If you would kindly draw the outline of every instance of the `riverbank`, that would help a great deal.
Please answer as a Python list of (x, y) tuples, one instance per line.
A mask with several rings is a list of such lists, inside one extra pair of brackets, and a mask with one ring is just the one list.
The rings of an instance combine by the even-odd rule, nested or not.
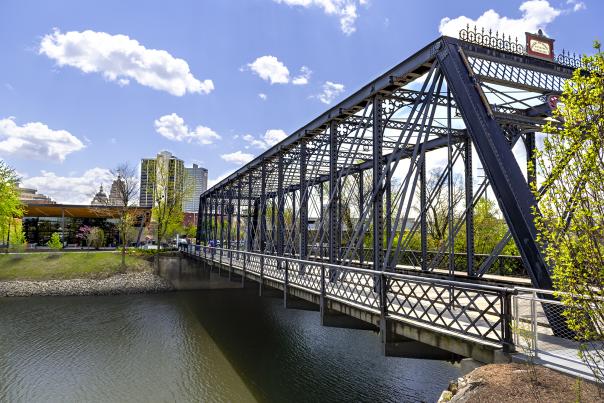
[(121, 257), (119, 253), (103, 252), (65, 253), (10, 254), (0, 256), (0, 297), (109, 295), (143, 293), (151, 293), (169, 291), (173, 289), (172, 284), (168, 281), (155, 274), (155, 270), (151, 261), (141, 256), (127, 255), (126, 260), (126, 268), (121, 268)]
[(490, 402), (495, 401), (503, 403), (530, 402), (589, 402), (602, 401), (603, 397), (595, 384), (537, 365), (511, 363), (513, 364), (497, 364), (487, 365), (477, 368), (457, 381), (450, 384), (449, 389), (442, 394), (439, 403), (444, 402), (458, 403), (467, 402)]

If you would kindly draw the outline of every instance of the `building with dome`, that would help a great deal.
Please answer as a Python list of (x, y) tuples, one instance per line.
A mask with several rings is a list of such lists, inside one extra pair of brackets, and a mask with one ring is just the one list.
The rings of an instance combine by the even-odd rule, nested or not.
[(109, 199), (107, 195), (104, 191), (103, 189), (103, 185), (101, 183), (99, 191), (95, 194), (95, 195), (91, 202), (92, 207), (93, 206), (105, 206), (109, 205)]

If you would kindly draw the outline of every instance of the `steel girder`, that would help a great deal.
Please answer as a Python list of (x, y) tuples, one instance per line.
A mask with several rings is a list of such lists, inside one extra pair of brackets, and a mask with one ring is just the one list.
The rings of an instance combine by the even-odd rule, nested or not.
[[(296, 243), (301, 257), (308, 256), (308, 247), (324, 257), (323, 245), (327, 245), (327, 256), (330, 261), (351, 260), (354, 254), (361, 265), (365, 263), (363, 239), (371, 226), (373, 231), (372, 260), (377, 260), (376, 267), (386, 268), (396, 264), (396, 256), (407, 247), (393, 242), (398, 231), (406, 225), (416, 189), (419, 194), (419, 223), (421, 238), (421, 269), (432, 269), (426, 245), (426, 208), (437, 199), (426, 190), (426, 165), (433, 150), (452, 147), (463, 156), (465, 179), (465, 207), (463, 217), (466, 227), (467, 273), (472, 276), (477, 271), (473, 261), (472, 218), (476, 196), (487, 189), (483, 182), (475, 191), (472, 176), (472, 149), (476, 151), (508, 225), (521, 253), (535, 286), (547, 288), (552, 284), (537, 245), (529, 209), (536, 203), (510, 148), (521, 137), (525, 139), (529, 159), (533, 159), (534, 133), (538, 132), (548, 111), (542, 106), (523, 100), (495, 102), (487, 99), (489, 92), (502, 98), (509, 97), (500, 86), (545, 94), (560, 92), (563, 81), (573, 73), (570, 67), (444, 37), (431, 43), (402, 63), (358, 91), (202, 194), (198, 227), (199, 240), (207, 240), (212, 228), (216, 239), (219, 218), (224, 223), (224, 200), (237, 197), (237, 237), (243, 217), (247, 218), (244, 231), (248, 250), (275, 251), (281, 254), (288, 253), (288, 245)], [(417, 78), (432, 74), (432, 84), (440, 76), (444, 76), (449, 97), (435, 84), (430, 88), (424, 84), (421, 91), (406, 86)], [(400, 189), (392, 186), (392, 176), (398, 163), (407, 160), (407, 171)], [(267, 208), (269, 201), (276, 199), (277, 208), (276, 231), (267, 231)], [(352, 224), (353, 233), (342, 234), (344, 217), (349, 221), (351, 204), (358, 213), (358, 222)], [(294, 217), (289, 225), (282, 219), (285, 208), (291, 208)], [(453, 162), (449, 161), (441, 186), (452, 176)], [(318, 228), (309, 231), (309, 214), (318, 219)], [(434, 113), (439, 107), (447, 110), (448, 121)], [(370, 173), (372, 186), (368, 192), (362, 177)], [(385, 222), (389, 229), (384, 247), (382, 235)], [(350, 182), (354, 177), (359, 188), (350, 191)], [(272, 237), (271, 249), (266, 246), (267, 236)], [(457, 234), (461, 225), (459, 221), (451, 234)], [(326, 201), (323, 183), (329, 184)], [(451, 123), (452, 118), (464, 123), (457, 126)], [(389, 214), (384, 218), (384, 202)], [(342, 245), (349, 250), (340, 252)]]

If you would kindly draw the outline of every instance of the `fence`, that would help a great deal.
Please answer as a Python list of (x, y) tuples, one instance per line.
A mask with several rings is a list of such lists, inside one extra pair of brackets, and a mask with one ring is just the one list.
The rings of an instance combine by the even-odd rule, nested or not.
[(388, 318), (455, 334), (463, 338), (492, 345), (497, 345), (507, 350), (512, 349), (512, 324), (511, 297), (515, 290), (507, 288), (453, 281), (328, 264), (323, 262), (302, 260), (285, 257), (196, 245), (182, 245), (181, 250), (186, 253), (225, 265), (240, 272), (243, 278), (250, 274), (259, 278), (261, 283), (264, 278), (284, 284), (284, 293), (290, 287), (296, 287), (321, 296), (321, 301), (327, 298)]
[[(546, 311), (555, 312), (557, 315), (549, 315), (550, 318), (555, 318), (559, 321), (565, 322), (563, 314), (565, 307), (559, 300), (551, 299), (554, 295), (553, 291), (517, 287), (517, 293), (512, 297), (513, 313), (514, 343), (519, 351), (524, 353), (528, 358), (543, 364), (553, 366), (560, 370), (576, 375), (580, 375), (592, 378), (593, 370), (602, 374), (604, 370), (604, 362), (592, 362), (588, 364), (580, 358), (579, 353), (582, 348), (587, 350), (595, 348), (601, 349), (603, 345), (590, 342), (586, 344), (576, 340), (575, 335), (567, 328), (565, 323), (550, 323), (545, 313)], [(556, 335), (552, 329), (556, 327), (560, 329), (567, 329)], [(565, 326), (556, 326), (561, 324)]]

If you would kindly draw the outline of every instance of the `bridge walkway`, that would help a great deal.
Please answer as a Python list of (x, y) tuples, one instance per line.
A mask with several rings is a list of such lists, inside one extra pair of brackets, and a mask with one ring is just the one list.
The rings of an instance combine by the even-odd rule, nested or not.
[(356, 318), (381, 331), (387, 354), (398, 355), (395, 347), (401, 347), (410, 354), (409, 348), (415, 341), (461, 357), (470, 357), (482, 362), (506, 361), (513, 350), (511, 298), (515, 291), (510, 288), (460, 282), (420, 276), (376, 271), (351, 267), (337, 266), (315, 261), (305, 261), (284, 257), (202, 246), (188, 245), (181, 248), (184, 254), (222, 267), (241, 276), (242, 280), (251, 279), (259, 282), (261, 288), (266, 285), (282, 290), (286, 301), (288, 294), (319, 305), (322, 315), (334, 311)]

